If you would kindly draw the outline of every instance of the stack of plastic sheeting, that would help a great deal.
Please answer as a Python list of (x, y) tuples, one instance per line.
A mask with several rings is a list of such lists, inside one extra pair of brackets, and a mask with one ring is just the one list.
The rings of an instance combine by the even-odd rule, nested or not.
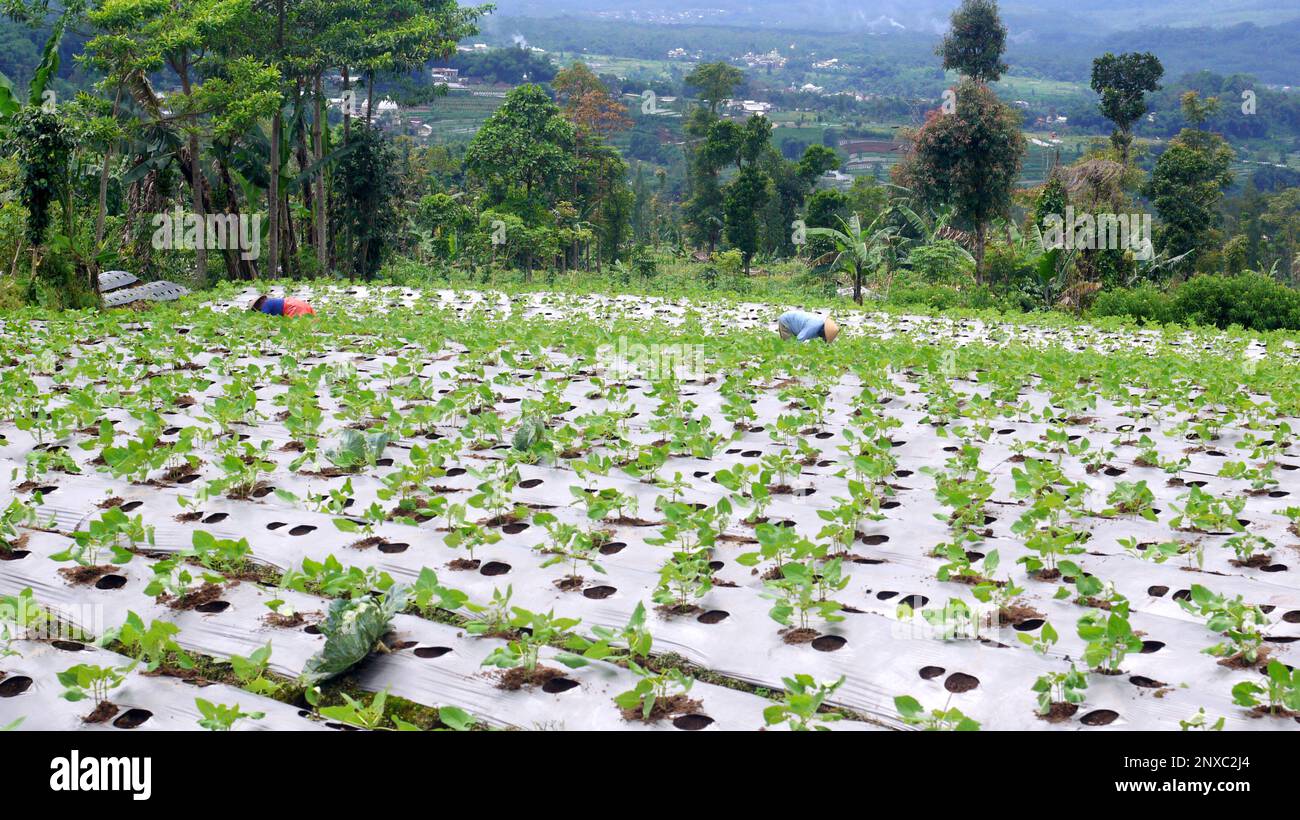
[(138, 283), (140, 279), (133, 274), (125, 271), (116, 270), (103, 272), (99, 276), (99, 288), (101, 293), (107, 293)]
[(156, 281), (135, 287), (127, 288), (104, 294), (103, 299), (106, 307), (116, 307), (142, 300), (155, 301), (174, 301), (191, 292), (188, 288), (168, 281)]

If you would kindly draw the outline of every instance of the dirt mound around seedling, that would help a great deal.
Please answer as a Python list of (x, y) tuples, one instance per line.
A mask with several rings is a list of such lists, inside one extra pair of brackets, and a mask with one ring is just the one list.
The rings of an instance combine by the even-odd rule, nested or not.
[(68, 583), (75, 586), (92, 584), (105, 575), (119, 571), (119, 567), (112, 565), (99, 565), (97, 566), (81, 566), (60, 568), (58, 572)]
[(655, 723), (665, 719), (677, 717), (682, 715), (699, 713), (702, 708), (702, 701), (690, 698), (683, 694), (678, 694), (668, 698), (657, 698), (649, 715), (645, 716), (642, 708), (636, 707), (621, 709), (621, 713), (625, 721), (639, 721), (649, 723)]
[(565, 676), (561, 670), (543, 666), (539, 666), (529, 671), (520, 666), (500, 672), (497, 677), (497, 684), (498, 688), (509, 691), (516, 691), (525, 688), (545, 685), (548, 681)]

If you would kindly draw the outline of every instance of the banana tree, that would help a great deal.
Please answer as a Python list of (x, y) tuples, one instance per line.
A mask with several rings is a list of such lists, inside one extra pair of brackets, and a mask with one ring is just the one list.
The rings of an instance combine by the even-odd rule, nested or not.
[(834, 243), (835, 249), (813, 261), (817, 272), (848, 272), (853, 280), (853, 300), (862, 304), (862, 287), (867, 272), (883, 269), (885, 296), (907, 248), (916, 241), (915, 236), (927, 234), (927, 222), (904, 203), (896, 202), (884, 208), (866, 228), (862, 228), (860, 217), (855, 213), (847, 221), (837, 216), (841, 228), (809, 228), (806, 235), (827, 237)]

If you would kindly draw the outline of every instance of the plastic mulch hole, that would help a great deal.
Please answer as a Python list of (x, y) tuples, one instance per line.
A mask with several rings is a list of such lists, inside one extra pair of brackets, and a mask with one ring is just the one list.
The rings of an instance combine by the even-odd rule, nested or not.
[(841, 636), (835, 635), (822, 635), (812, 641), (811, 644), (814, 649), (823, 652), (831, 652), (836, 651), (844, 647), (847, 643), (847, 639)]
[(417, 657), (424, 659), (434, 659), (439, 658), (453, 651), (451, 647), (438, 646), (432, 647), (419, 647), (414, 650), (413, 654)]
[(138, 500), (134, 500), (122, 504), (120, 508), (122, 512), (130, 512), (142, 506), (143, 502)]
[(127, 579), (123, 576), (115, 574), (108, 574), (99, 578), (95, 584), (96, 588), (102, 590), (113, 590), (121, 588), (127, 583)]
[(0, 698), (11, 698), (22, 694), (30, 688), (33, 682), (32, 678), (24, 676), (19, 675), (0, 679)]
[(201, 520), (206, 524), (214, 524), (219, 523), (225, 520), (229, 517), (229, 513), (218, 512), (220, 513), (214, 513)]
[(132, 708), (127, 711), (118, 717), (113, 721), (113, 725), (118, 728), (125, 729), (135, 729), (149, 720), (154, 714), (147, 710), (139, 708)]
[(542, 687), (543, 691), (549, 694), (557, 694), (569, 691), (581, 685), (576, 681), (562, 677), (556, 677), (545, 682)]
[(518, 487), (525, 489), (530, 489), (538, 486), (542, 484), (544, 480), (537, 478), (527, 479), (519, 482)]
[(944, 674), (946, 670), (942, 667), (935, 666), (929, 665), (931, 666), (925, 666), (918, 670), (918, 675), (924, 680), (930, 680), (938, 677)]
[(230, 602), (218, 600), (201, 604), (195, 607), (196, 611), (208, 614), (216, 614), (226, 611), (230, 606)]
[(678, 716), (673, 721), (673, 726), (679, 730), (690, 731), (698, 731), (706, 728), (715, 721), (706, 715), (692, 714)]
[(601, 546), (599, 550), (603, 556), (613, 555), (622, 551), (627, 545), (625, 542), (610, 542)]
[(1113, 710), (1101, 709), (1089, 713), (1080, 718), (1080, 722), (1089, 726), (1104, 726), (1112, 723), (1119, 718), (1119, 714)]
[(312, 525), (299, 525), (292, 528), (289, 532), (290, 536), (304, 536), (314, 531), (316, 527)]
[(710, 625), (719, 623), (729, 617), (730, 613), (723, 610), (709, 610), (699, 615), (696, 620), (701, 623)]
[(582, 593), (585, 598), (597, 600), (605, 599), (614, 595), (617, 591), (616, 587), (605, 585), (600, 585), (584, 589)]
[(503, 575), (509, 573), (511, 569), (510, 565), (506, 563), (497, 561), (489, 561), (480, 568), (480, 574), (487, 576), (494, 576)]
[(980, 684), (979, 679), (972, 675), (960, 672), (956, 672), (949, 676), (944, 683), (944, 688), (951, 693), (958, 694), (971, 691), (977, 688)]
[(378, 545), (378, 550), (382, 553), (389, 554), (393, 554), (405, 552), (409, 548), (410, 544), (400, 542), (394, 543), (386, 542)]
[(80, 642), (61, 640), (51, 641), (51, 645), (60, 650), (71, 652), (79, 652), (85, 650), (86, 646)]

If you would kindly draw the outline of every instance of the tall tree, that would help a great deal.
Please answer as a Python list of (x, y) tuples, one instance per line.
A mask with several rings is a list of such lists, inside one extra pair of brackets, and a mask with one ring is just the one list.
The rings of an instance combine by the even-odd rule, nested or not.
[[(1187, 128), (1180, 132), (1159, 157), (1143, 192), (1152, 202), (1161, 220), (1156, 233), (1156, 248), (1169, 256), (1188, 254), (1183, 268), (1194, 265), (1220, 237), (1217, 228), (1222, 219), (1219, 206), (1225, 188), (1232, 182), (1231, 163), (1235, 155), (1231, 147), (1221, 136), (1196, 128)], [(1215, 110), (1218, 101), (1213, 98), (1202, 101), (1195, 92), (1188, 92), (1183, 99), (1184, 115), (1187, 120), (1198, 125)]]
[(942, 58), (944, 70), (954, 70), (976, 82), (985, 83), (997, 81), (1008, 68), (1001, 58), (1005, 48), (1007, 30), (1000, 19), (996, 0), (964, 0), (951, 16), (951, 29), (936, 50)]
[(725, 62), (703, 63), (695, 67), (684, 79), (686, 85), (696, 90), (700, 98), (707, 102), (709, 114), (716, 115), (722, 101), (730, 98), (743, 80), (743, 72)]
[(1026, 146), (1018, 113), (1002, 103), (988, 86), (966, 79), (956, 88), (954, 113), (931, 112), (925, 124), (914, 134), (910, 153), (896, 168), (900, 183), (912, 189), (928, 204), (937, 210), (948, 204), (953, 208), (961, 225), (976, 232), (976, 280), (983, 284), (985, 242), (989, 224), (994, 218), (1008, 215), (1013, 187), (1019, 175)]
[(1110, 139), (1120, 154), (1122, 164), (1128, 164), (1132, 139), (1132, 127), (1147, 111), (1146, 93), (1160, 90), (1159, 81), (1163, 75), (1164, 69), (1158, 58), (1152, 53), (1125, 53), (1117, 55), (1108, 52), (1092, 61), (1091, 88), (1101, 96), (1100, 109), (1103, 115), (1116, 125)]
[(576, 136), (574, 127), (540, 86), (527, 83), (508, 92), (504, 102), (485, 122), (470, 143), (465, 162), (471, 177), (488, 186), (491, 203), (501, 202), (515, 186), (522, 186), (525, 196), (530, 199), (536, 194), (543, 194), (549, 203), (574, 168), (573, 151)]

